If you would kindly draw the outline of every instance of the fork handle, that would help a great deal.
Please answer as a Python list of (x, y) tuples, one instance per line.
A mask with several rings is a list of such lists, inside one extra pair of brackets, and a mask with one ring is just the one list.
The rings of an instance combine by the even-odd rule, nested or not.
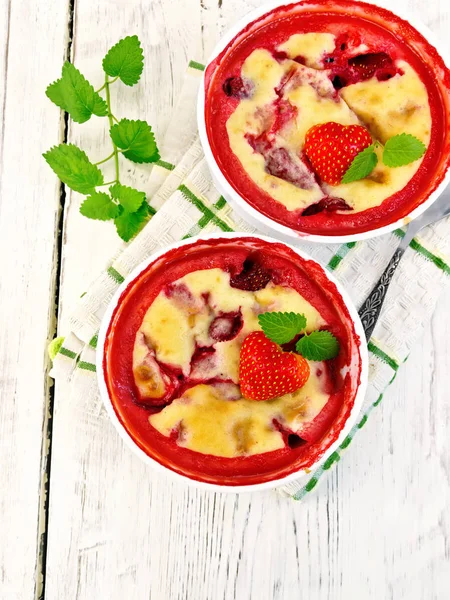
[(385, 270), (360, 309), (359, 313), (365, 333), (368, 342), (378, 320), (388, 288), (397, 267), (406, 249), (401, 246), (397, 248)]

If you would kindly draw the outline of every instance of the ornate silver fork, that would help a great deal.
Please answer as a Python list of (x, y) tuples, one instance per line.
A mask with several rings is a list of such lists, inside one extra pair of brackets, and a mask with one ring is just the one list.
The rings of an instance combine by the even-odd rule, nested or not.
[(442, 219), (450, 214), (450, 186), (448, 186), (437, 200), (420, 216), (409, 224), (403, 238), (382, 275), (363, 304), (359, 311), (359, 315), (361, 319), (366, 336), (367, 342), (370, 338), (380, 315), (383, 303), (387, 293), (388, 288), (397, 267), (405, 251), (408, 247), (414, 237), (420, 230), (429, 225)]

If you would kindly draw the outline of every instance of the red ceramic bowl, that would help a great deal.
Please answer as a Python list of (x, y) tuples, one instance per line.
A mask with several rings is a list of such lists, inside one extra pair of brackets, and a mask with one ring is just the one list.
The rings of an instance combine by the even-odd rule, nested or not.
[[(248, 15), (227, 33), (215, 49), (208, 63), (199, 95), (198, 110), (199, 131), (207, 162), (219, 190), (244, 218), (263, 232), (288, 241), (302, 239), (321, 242), (346, 242), (369, 238), (397, 229), (419, 215), (437, 198), (449, 181), (450, 145), (450, 74), (442, 57), (446, 54), (430, 30), (408, 15), (398, 15), (372, 4), (347, 0), (304, 0), (297, 3), (271, 2)], [(226, 123), (242, 99), (225, 93), (224, 83), (241, 76), (243, 63), (258, 48), (267, 51), (283, 64), (284, 59), (277, 48), (294, 34), (312, 32), (333, 34), (338, 45), (327, 60), (331, 80), (338, 76), (341, 80), (347, 76), (337, 64), (346, 53), (353, 56), (360, 44), (366, 44), (362, 53), (387, 53), (398, 66), (403, 60), (413, 67), (427, 91), (431, 118), (431, 129), (427, 149), (419, 168), (404, 186), (388, 197), (379, 205), (361, 211), (335, 212), (324, 211), (304, 217), (301, 209), (289, 210), (252, 179), (230, 145)], [(381, 107), (387, 93), (383, 86), (393, 83), (383, 80), (379, 90)], [(339, 187), (325, 193), (339, 196)], [(264, 150), (254, 149), (265, 156), (266, 172), (269, 167)], [(379, 75), (390, 79), (394, 74), (386, 71)], [(269, 185), (277, 187), (280, 183), (272, 178)], [(302, 120), (301, 103), (296, 119)], [(371, 121), (369, 113), (363, 123)], [(305, 62), (300, 55), (296, 62)], [(370, 182), (374, 189), (378, 182)]]
[[(314, 261), (293, 247), (262, 236), (239, 234), (219, 234), (181, 242), (151, 257), (134, 271), (122, 285), (112, 300), (105, 315), (99, 335), (97, 372), (101, 394), (110, 417), (126, 443), (146, 462), (195, 484), (209, 489), (239, 491), (273, 487), (300, 477), (310, 469), (319, 465), (336, 449), (355, 422), (365, 393), (367, 374), (367, 353), (363, 329), (356, 311), (342, 287)], [(253, 455), (228, 458), (193, 451), (178, 445), (176, 440), (161, 434), (149, 421), (149, 416), (161, 411), (163, 407), (148, 408), (138, 404), (132, 368), (134, 342), (143, 317), (161, 290), (192, 271), (216, 268), (232, 273), (240, 270), (245, 259), (257, 252), (262, 265), (272, 270), (274, 283), (295, 289), (314, 306), (340, 341), (341, 350), (337, 358), (329, 361), (332, 385), (328, 401), (313, 423), (316, 429), (314, 440), (295, 448), (287, 444), (282, 449)]]

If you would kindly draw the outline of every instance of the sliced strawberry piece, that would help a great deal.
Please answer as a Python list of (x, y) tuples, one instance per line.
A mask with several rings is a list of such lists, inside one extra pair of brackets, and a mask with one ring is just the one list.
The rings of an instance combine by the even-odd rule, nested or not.
[(303, 160), (285, 148), (274, 146), (274, 141), (275, 137), (281, 128), (295, 117), (296, 113), (295, 107), (292, 107), (289, 102), (280, 102), (280, 108), (271, 127), (268, 131), (256, 136), (248, 134), (246, 138), (248, 142), (254, 150), (263, 156), (265, 160), (265, 168), (266, 172), (273, 176), (293, 184), (302, 189), (310, 190), (316, 186), (315, 176), (308, 164)]
[(138, 395), (137, 403), (149, 406), (160, 406), (165, 404), (172, 398), (174, 393), (178, 386), (178, 381), (175, 375), (169, 373), (160, 365), (156, 359), (155, 352), (147, 342), (144, 334), (140, 332), (136, 341), (137, 354), (139, 358), (133, 361), (133, 373)]
[(338, 90), (346, 86), (375, 77), (380, 81), (388, 80), (397, 74), (403, 74), (402, 70), (395, 66), (393, 59), (387, 54), (383, 52), (362, 54), (347, 59), (345, 55), (341, 50), (337, 49), (333, 54), (327, 56), (324, 60), (324, 65), (329, 69), (329, 77), (335, 89)]
[(372, 78), (379, 70), (383, 70), (394, 67), (393, 62), (390, 56), (383, 52), (378, 53), (371, 53), (359, 55), (349, 59), (348, 64), (353, 70), (357, 77), (360, 81)]
[(295, 65), (283, 77), (279, 85), (275, 90), (276, 94), (280, 97), (284, 97), (296, 88), (303, 86), (310, 86), (316, 92), (319, 97), (331, 99), (338, 101), (339, 99), (330, 81), (329, 73), (324, 71), (314, 69), (306, 66), (299, 62)]
[(291, 80), (297, 73), (297, 68), (294, 66), (286, 72), (281, 79), (280, 82), (276, 88), (275, 86), (275, 93), (281, 98), (283, 95), (285, 91), (286, 86), (288, 85)]
[(250, 80), (245, 80), (241, 77), (230, 77), (223, 82), (222, 88), (224, 92), (228, 97), (232, 97), (242, 99), (250, 97), (253, 91), (253, 84)]
[(209, 336), (214, 340), (218, 342), (222, 342), (231, 340), (235, 338), (243, 327), (243, 321), (241, 311), (235, 312), (223, 313), (216, 317), (211, 323), (209, 329)]
[(298, 109), (287, 100), (279, 98), (269, 108), (265, 108), (258, 112), (258, 116), (265, 129), (257, 136), (250, 134), (244, 135), (254, 151), (264, 155), (271, 150), (275, 142), (275, 136), (289, 123), (293, 123), (298, 113)]
[(218, 353), (214, 347), (198, 347), (191, 360), (191, 371), (187, 382), (189, 385), (208, 382), (209, 384), (226, 383), (233, 384), (232, 380), (229, 376), (228, 371), (219, 351)]
[(331, 185), (338, 185), (355, 157), (361, 151), (372, 144), (372, 139), (368, 130), (360, 125), (351, 125), (347, 126), (334, 122), (327, 122), (312, 127), (306, 132), (304, 150), (314, 170), (321, 180)]
[(243, 264), (243, 268), (241, 272), (235, 275), (232, 275), (230, 279), (230, 285), (231, 287), (247, 291), (256, 291), (265, 288), (271, 279), (270, 273), (265, 269), (264, 269), (255, 256), (249, 255)]
[(284, 51), (274, 50), (272, 52), (273, 57), (278, 61), (280, 61), (284, 60), (288, 58), (288, 54)]
[(403, 73), (404, 72), (399, 69), (398, 69), (393, 65), (394, 66), (378, 69), (376, 73), (376, 78), (380, 81), (386, 81), (398, 74), (402, 75)]
[(245, 137), (252, 149), (256, 152), (263, 155), (267, 154), (271, 149), (273, 145), (273, 141), (269, 140), (267, 136), (266, 132), (264, 132), (258, 136), (251, 134), (246, 134)]
[(254, 400), (269, 400), (295, 391), (304, 385), (309, 378), (310, 370), (308, 362), (301, 356), (291, 353), (286, 353), (276, 344), (267, 338), (263, 332), (253, 332), (246, 337), (241, 348), (240, 357), (239, 377), (242, 395), (246, 398)]
[(289, 123), (292, 123), (295, 119), (297, 117), (298, 111), (297, 107), (291, 104), (289, 100), (281, 99), (276, 101), (275, 110), (275, 119), (273, 125), (268, 133), (270, 137), (271, 134), (276, 134)]
[(205, 302), (204, 297), (196, 298), (185, 284), (181, 282), (182, 283), (175, 282), (166, 286), (164, 291), (166, 296), (172, 300), (177, 306), (190, 314), (196, 314), (203, 309)]
[(304, 209), (301, 216), (311, 216), (319, 213), (325, 211), (330, 212), (343, 211), (347, 211), (354, 210), (341, 198), (327, 197), (322, 199), (318, 202), (311, 205)]
[(273, 176), (280, 178), (295, 185), (299, 188), (309, 190), (315, 188), (315, 178), (313, 173), (309, 171), (306, 165), (298, 158), (284, 148), (273, 148), (265, 155), (265, 168), (267, 172)]
[(197, 381), (205, 381), (213, 377), (217, 370), (218, 361), (215, 348), (211, 347), (201, 347), (196, 349), (191, 360), (191, 366), (190, 379)]

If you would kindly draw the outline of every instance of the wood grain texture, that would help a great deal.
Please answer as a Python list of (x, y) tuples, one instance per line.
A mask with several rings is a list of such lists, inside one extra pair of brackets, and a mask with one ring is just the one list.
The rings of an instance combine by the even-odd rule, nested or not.
[(0, 287), (0, 387), (1, 391), (0, 414), (0, 473), (1, 477), (0, 514), (0, 597), (30, 600), (38, 590), (39, 581), (35, 579), (39, 546), (40, 487), (42, 472), (41, 452), (48, 400), (48, 389), (46, 347), (48, 336), (54, 336), (54, 266), (55, 244), (61, 185), (46, 166), (40, 154), (61, 138), (61, 117), (44, 95), (50, 72), (60, 69), (66, 47), (67, 5), (65, 1), (37, 3), (16, 0), (0, 3), (0, 113), (0, 252), (2, 268)]
[[(204, 493), (152, 472), (124, 447), (100, 404), (88, 405), (63, 385), (57, 387), (55, 401), (46, 586), (48, 599), (169, 600), (381, 600), (442, 600), (450, 588), (450, 518), (447, 509), (450, 499), (450, 445), (447, 432), (450, 345), (449, 292), (440, 302), (432, 324), (383, 401), (336, 469), (305, 503), (299, 504), (270, 492), (239, 495)], [(162, 134), (177, 96), (187, 59), (207, 54), (227, 25), (261, 2), (161, 0), (111, 0), (107, 2), (77, 0), (74, 26), (73, 61), (88, 77), (100, 84), (100, 61), (107, 48), (125, 34), (137, 33), (143, 41), (147, 65), (141, 83), (133, 89), (118, 86), (112, 89), (116, 115), (146, 118)], [(72, 303), (119, 246), (110, 225), (83, 220), (83, 240), (79, 235), (79, 195), (72, 195), (65, 208), (60, 324), (63, 332)], [(83, 146), (94, 160), (109, 154), (105, 123), (98, 119), (83, 126), (70, 126), (69, 139)], [(425, 8), (416, 0), (408, 4), (443, 38), (450, 12), (442, 0), (430, 0)], [(148, 168), (122, 163), (130, 182), (144, 189)]]

